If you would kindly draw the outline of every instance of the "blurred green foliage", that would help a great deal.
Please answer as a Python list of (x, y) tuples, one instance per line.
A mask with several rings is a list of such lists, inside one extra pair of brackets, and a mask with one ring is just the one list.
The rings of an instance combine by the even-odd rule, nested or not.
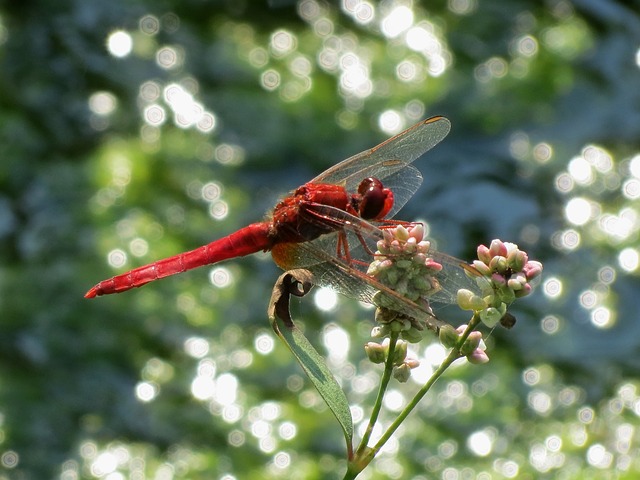
[[(223, 288), (212, 286), (205, 268), (117, 296), (85, 301), (83, 293), (96, 282), (132, 267), (200, 245), (258, 219), (286, 192), (337, 162), (391, 135), (395, 118), (405, 126), (437, 113), (452, 120), (452, 135), (415, 165), (425, 174), (425, 185), (399, 215), (406, 220), (427, 219), (432, 239), (447, 253), (470, 259), (476, 245), (497, 238), (515, 242), (545, 264), (545, 284), (515, 310), (519, 321), (513, 330), (491, 334), (488, 366), (458, 368), (447, 375), (363, 478), (636, 478), (640, 469), (638, 354), (640, 334), (637, 269), (640, 132), (640, 19), (635, 8), (611, 1), (456, 0), (413, 3), (408, 27), (395, 34), (381, 21), (406, 2), (343, 2), (360, 6), (354, 11), (318, 1), (33, 1), (1, 3), (0, 17), (0, 478), (107, 478), (342, 478), (344, 447), (339, 428), (289, 354), (268, 329), (266, 305), (278, 271), (264, 254), (227, 263), (219, 273), (233, 280)], [(316, 311), (308, 297), (294, 314), (320, 346), (329, 325), (346, 331), (352, 347), (333, 367), (356, 411), (367, 415), (379, 371), (362, 360), (373, 314), (342, 298), (335, 312)], [(588, 218), (576, 221), (568, 204), (574, 197), (588, 201)], [(112, 33), (123, 32), (125, 56), (114, 56)], [(182, 111), (171, 102), (171, 90), (188, 99), (191, 110)], [(197, 381), (214, 389), (214, 396), (199, 398)], [(486, 455), (474, 450), (474, 438), (492, 445)], [(416, 352), (422, 358), (429, 350), (425, 343)], [(412, 384), (397, 390), (408, 397)], [(125, 261), (111, 268), (106, 259)]]

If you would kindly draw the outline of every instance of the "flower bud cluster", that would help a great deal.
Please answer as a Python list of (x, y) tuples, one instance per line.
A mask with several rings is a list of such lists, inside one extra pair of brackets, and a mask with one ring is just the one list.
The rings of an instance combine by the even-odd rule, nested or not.
[(424, 331), (423, 325), (415, 319), (403, 314), (387, 308), (381, 307), (377, 307), (375, 314), (375, 319), (378, 324), (371, 332), (372, 338), (383, 338), (388, 336), (392, 333), (399, 333), (401, 338), (411, 343), (417, 343), (422, 340)]
[[(441, 289), (436, 276), (442, 269), (442, 265), (429, 256), (430, 242), (424, 239), (424, 228), (422, 224), (411, 224), (406, 227), (400, 224), (396, 227), (383, 229), (383, 238), (377, 242), (377, 250), (374, 261), (370, 264), (367, 273), (395, 292), (428, 309), (428, 297)], [(380, 294), (374, 299), (378, 306), (393, 309), (393, 301)]]
[[(399, 382), (404, 383), (409, 379), (411, 370), (419, 366), (419, 360), (407, 357), (408, 347), (407, 341), (397, 340), (393, 354), (393, 375)], [(387, 337), (381, 344), (373, 342), (368, 342), (365, 346), (365, 351), (370, 361), (377, 364), (384, 363), (388, 357), (390, 341)]]
[[(486, 346), (482, 338), (482, 333), (474, 329), (469, 335), (460, 349), (461, 355), (466, 357), (469, 362), (475, 364), (483, 364), (488, 362), (489, 358), (485, 352)], [(452, 348), (456, 346), (460, 338), (465, 332), (467, 325), (461, 325), (455, 329), (452, 326), (446, 325), (440, 329), (439, 335), (440, 341), (445, 348)]]
[(477, 249), (478, 259), (473, 262), (473, 268), (468, 269), (467, 274), (475, 279), (481, 291), (481, 296), (467, 289), (460, 289), (457, 294), (458, 305), (465, 310), (472, 310), (479, 313), (482, 321), (489, 327), (496, 325), (505, 314), (508, 305), (516, 299), (528, 295), (532, 290), (531, 281), (539, 277), (542, 271), (542, 264), (537, 261), (529, 260), (526, 252), (519, 250), (517, 245), (499, 240), (493, 240), (489, 248), (481, 244)]

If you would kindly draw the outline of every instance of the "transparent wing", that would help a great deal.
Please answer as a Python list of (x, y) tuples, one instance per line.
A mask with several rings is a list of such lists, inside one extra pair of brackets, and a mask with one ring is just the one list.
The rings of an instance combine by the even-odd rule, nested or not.
[(415, 192), (419, 187), (422, 181), (422, 177), (416, 168), (406, 168), (414, 161), (444, 139), (449, 132), (451, 127), (449, 120), (443, 117), (433, 117), (417, 124), (376, 146), (353, 156), (335, 165), (313, 179), (310, 183), (328, 183), (342, 185), (350, 192), (355, 192), (359, 184), (364, 178), (371, 177), (378, 178), (386, 186), (394, 191), (395, 203), (400, 206), (394, 207), (392, 214), (398, 211)]
[[(374, 303), (373, 296), (381, 290), (399, 311), (415, 318), (426, 320), (429, 325), (435, 328), (441, 324), (428, 307), (419, 305), (393, 291), (366, 273), (368, 266), (374, 259), (373, 252), (377, 249), (376, 244), (382, 237), (382, 231), (378, 226), (335, 208), (318, 204), (314, 210), (315, 222), (317, 214), (325, 216), (333, 222), (337, 219), (343, 223), (342, 229), (346, 236), (348, 244), (349, 260), (338, 254), (339, 248), (339, 234), (333, 233), (324, 235), (315, 240), (298, 244), (279, 244), (273, 249), (272, 254), (277, 264), (283, 269), (304, 268), (314, 273), (316, 284), (331, 288), (344, 295), (369, 303)], [(441, 289), (429, 297), (429, 301), (438, 304), (449, 305), (457, 303), (457, 291), (462, 287), (481, 294), (481, 290), (478, 284), (483, 278), (471, 278), (465, 272), (472, 268), (463, 261), (433, 250), (428, 255), (443, 266), (443, 270), (436, 275)]]

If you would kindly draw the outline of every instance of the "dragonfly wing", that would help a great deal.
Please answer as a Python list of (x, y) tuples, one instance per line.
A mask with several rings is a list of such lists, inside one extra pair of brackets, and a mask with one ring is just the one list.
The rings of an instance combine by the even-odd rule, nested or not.
[[(432, 326), (439, 325), (438, 321), (428, 309), (398, 294), (367, 274), (368, 265), (373, 261), (377, 241), (383, 238), (382, 230), (378, 226), (354, 216), (334, 207), (312, 203), (305, 214), (310, 222), (325, 217), (333, 222), (338, 221), (342, 223), (341, 231), (346, 235), (349, 260), (339, 253), (339, 235), (335, 233), (323, 235), (313, 241), (296, 244), (286, 244), (276, 245), (272, 252), (276, 263), (285, 269), (304, 268), (314, 273), (318, 285), (327, 286), (347, 296), (369, 303), (374, 303), (374, 295), (381, 290), (398, 311), (426, 321)], [(473, 267), (468, 266), (465, 262), (433, 250), (427, 254), (444, 267), (436, 276), (440, 289), (428, 297), (430, 303), (449, 305), (457, 303), (457, 293), (459, 289), (465, 288), (479, 294), (483, 293), (479, 282), (488, 282), (483, 276), (473, 276)], [(465, 272), (470, 271), (471, 277)]]
[(385, 179), (403, 167), (411, 163), (439, 143), (449, 133), (451, 126), (449, 120), (443, 117), (433, 117), (417, 124), (376, 146), (370, 149), (355, 155), (341, 162), (322, 173), (310, 182), (315, 183), (329, 183), (343, 185), (349, 191), (355, 191), (361, 180), (371, 176), (379, 179), (385, 183)]

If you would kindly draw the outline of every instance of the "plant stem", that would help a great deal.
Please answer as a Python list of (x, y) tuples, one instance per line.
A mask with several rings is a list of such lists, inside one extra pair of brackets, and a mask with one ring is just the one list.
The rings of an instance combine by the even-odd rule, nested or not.
[(399, 338), (399, 332), (392, 332), (390, 336), (390, 341), (383, 374), (369, 422), (369, 423), (357, 450), (356, 456), (362, 452), (366, 447), (371, 436), (382, 406), (383, 397), (391, 377), (393, 369), (394, 353), (398, 338)]
[(454, 361), (461, 357), (460, 350), (470, 333), (473, 331), (480, 321), (479, 316), (474, 314), (468, 326), (455, 347), (450, 352), (446, 358), (425, 384), (418, 392), (409, 404), (405, 408), (382, 436), (374, 447), (372, 447), (372, 458), (379, 451), (406, 418), (430, 389), (436, 381)]

